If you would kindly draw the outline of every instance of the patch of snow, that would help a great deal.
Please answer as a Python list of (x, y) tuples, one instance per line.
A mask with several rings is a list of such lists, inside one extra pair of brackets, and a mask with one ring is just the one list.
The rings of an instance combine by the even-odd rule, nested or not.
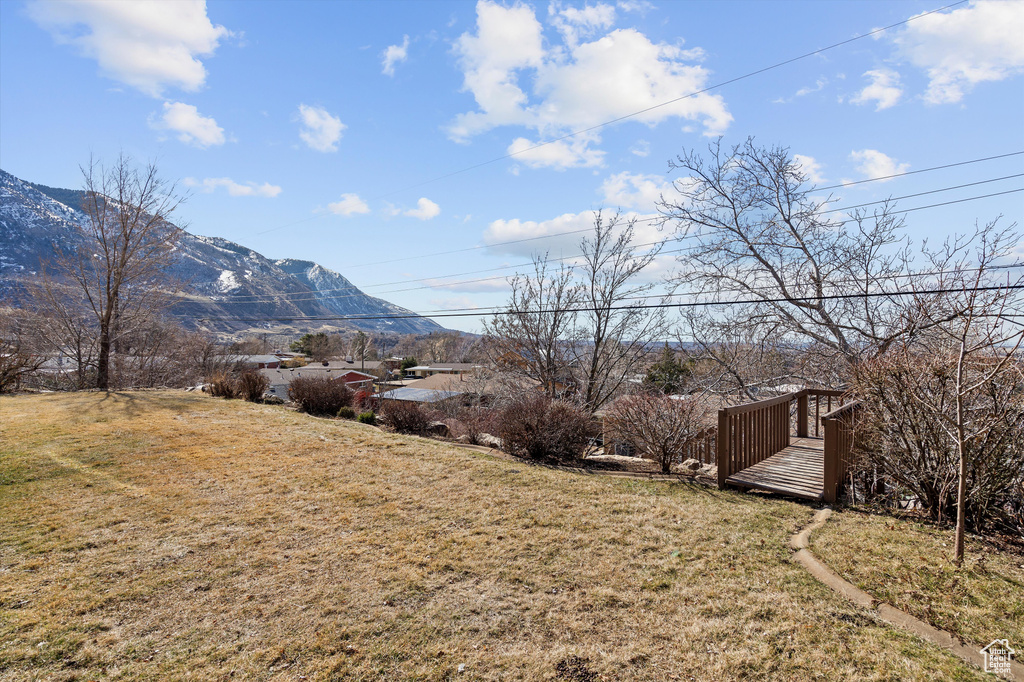
[(240, 286), (234, 272), (227, 270), (223, 270), (217, 281), (217, 286), (220, 291), (226, 293), (239, 288)]

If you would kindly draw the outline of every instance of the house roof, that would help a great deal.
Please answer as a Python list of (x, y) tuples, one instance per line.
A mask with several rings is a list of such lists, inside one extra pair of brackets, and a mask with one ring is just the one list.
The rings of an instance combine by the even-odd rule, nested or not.
[(343, 369), (332, 369), (320, 366), (308, 366), (294, 369), (264, 369), (260, 370), (270, 381), (272, 385), (287, 385), (293, 380), (300, 377), (313, 378), (338, 378), (352, 375), (356, 375), (365, 379), (374, 379), (373, 375), (347, 368)]
[(226, 357), (233, 362), (256, 363), (268, 364), (271, 363), (280, 363), (281, 359), (275, 355), (269, 354), (255, 354), (251, 355), (230, 355)]
[(433, 363), (426, 365), (420, 365), (409, 368), (405, 371), (425, 370), (429, 370), (437, 372), (468, 371), (481, 366), (476, 363)]
[(401, 387), (378, 395), (380, 399), (427, 403), (433, 403), (442, 401), (462, 394), (463, 392), (442, 390), (435, 390), (407, 387)]

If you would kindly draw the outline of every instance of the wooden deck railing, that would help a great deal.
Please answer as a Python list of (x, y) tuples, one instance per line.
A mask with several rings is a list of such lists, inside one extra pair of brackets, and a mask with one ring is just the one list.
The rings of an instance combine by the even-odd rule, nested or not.
[(862, 407), (861, 401), (853, 401), (820, 417), (824, 427), (824, 502), (835, 503), (840, 482), (845, 479), (853, 460), (854, 431), (856, 418)]
[(809, 422), (812, 401), (814, 418), (813, 427), (814, 437), (820, 437), (823, 408), (825, 416), (837, 411), (832, 410), (833, 403), (842, 406), (845, 400), (843, 391), (818, 389), (805, 389), (762, 401), (720, 409), (717, 442), (718, 487), (725, 487), (727, 479), (733, 474), (761, 462), (789, 446), (791, 434), (800, 437), (811, 437), (811, 430)]
[(717, 429), (714, 425), (703, 430), (688, 441), (684, 447), (682, 459), (694, 459), (705, 465), (710, 464), (715, 464), (717, 460), (716, 443)]

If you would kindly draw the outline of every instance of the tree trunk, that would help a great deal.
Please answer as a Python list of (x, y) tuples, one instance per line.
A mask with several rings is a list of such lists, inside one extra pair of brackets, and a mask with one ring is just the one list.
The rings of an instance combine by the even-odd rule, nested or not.
[(100, 334), (98, 364), (97, 367), (98, 372), (97, 377), (97, 388), (105, 391), (109, 391), (109, 365), (111, 345), (109, 335), (105, 328)]
[(964, 556), (965, 517), (966, 495), (967, 490), (966, 479), (966, 473), (967, 464), (962, 440), (959, 444), (959, 467), (957, 505), (957, 511), (954, 552), (954, 564), (959, 567), (962, 563)]

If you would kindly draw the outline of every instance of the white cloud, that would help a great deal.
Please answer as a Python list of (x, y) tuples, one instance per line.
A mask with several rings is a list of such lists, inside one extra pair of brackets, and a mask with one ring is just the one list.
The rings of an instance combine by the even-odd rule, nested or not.
[(200, 148), (205, 148), (224, 144), (225, 139), (224, 131), (212, 117), (205, 117), (200, 114), (195, 106), (179, 102), (164, 102), (163, 107), (163, 116), (157, 120), (151, 115), (149, 123), (153, 129), (177, 132), (177, 138), (182, 142)]
[(561, 3), (553, 2), (549, 7), (549, 15), (551, 15), (551, 22), (563, 35), (567, 45), (574, 47), (581, 37), (589, 37), (593, 35), (600, 29), (610, 28), (615, 22), (616, 8), (610, 4), (600, 3), (593, 5), (586, 5), (582, 8), (570, 7), (562, 7)]
[(607, 204), (612, 208), (633, 209), (648, 212), (655, 212), (657, 203), (663, 194), (673, 194), (673, 187), (671, 181), (654, 175), (632, 174), (628, 172), (623, 172), (608, 177), (603, 183), (600, 189)]
[(870, 149), (850, 152), (850, 161), (858, 164), (855, 169), (862, 174), (865, 179), (883, 177), (902, 173), (911, 167), (909, 163), (899, 163), (894, 159), (879, 151)]
[(102, 74), (154, 97), (160, 97), (168, 86), (190, 91), (197, 91), (205, 83), (206, 69), (198, 57), (212, 56), (222, 38), (231, 34), (225, 27), (213, 24), (207, 16), (205, 0), (179, 0), (173, 3), (154, 0), (111, 1), (107, 0), (50, 1), (35, 0), (27, 6), (29, 16), (52, 35), (58, 43), (72, 45), (84, 56), (96, 60)]
[(601, 166), (606, 152), (589, 148), (590, 143), (597, 138), (593, 136), (580, 135), (566, 140), (561, 140), (543, 145), (525, 138), (516, 138), (508, 148), (507, 153), (514, 156), (516, 160), (533, 168), (548, 167), (560, 170), (575, 167), (584, 167)]
[(876, 111), (880, 111), (894, 106), (902, 98), (903, 90), (901, 86), (899, 73), (891, 69), (882, 68), (868, 71), (863, 74), (872, 81), (856, 95), (850, 99), (851, 103), (864, 105), (876, 101)]
[(299, 136), (311, 149), (322, 152), (332, 152), (337, 151), (337, 145), (346, 127), (338, 117), (333, 116), (321, 106), (308, 106), (304, 104), (299, 104), (299, 119), (302, 125)]
[(1003, 80), (1024, 71), (1024, 3), (983, 0), (961, 9), (925, 16), (907, 24), (906, 28), (895, 40), (901, 54), (913, 64), (927, 72), (930, 82), (924, 97), (927, 102), (935, 104), (957, 102), (978, 83)]
[[(489, 251), (528, 257), (536, 253), (548, 253), (553, 257), (578, 253), (578, 246), (581, 239), (593, 226), (595, 211), (585, 211), (577, 214), (567, 213), (547, 221), (527, 221), (516, 219), (507, 220), (501, 219), (491, 222), (484, 234), (484, 244), (491, 245)], [(509, 241), (519, 241), (514, 244), (503, 244)], [(542, 239), (537, 237), (549, 237)]]
[(822, 77), (817, 79), (814, 86), (806, 86), (796, 91), (795, 97), (802, 97), (821, 90), (829, 83), (827, 78)]
[(772, 103), (779, 104), (785, 104), (791, 102), (796, 99), (823, 90), (829, 83), (829, 79), (823, 76), (816, 79), (814, 86), (806, 86), (802, 87), (795, 92), (793, 96), (789, 97), (779, 97), (773, 100)]
[(343, 193), (340, 201), (328, 204), (327, 209), (336, 215), (349, 216), (357, 214), (364, 214), (369, 213), (370, 209), (364, 200), (354, 193)]
[(386, 75), (393, 76), (395, 72), (394, 68), (396, 64), (406, 61), (409, 42), (409, 36), (405, 34), (402, 45), (394, 45), (388, 46), (382, 55), (382, 72)]
[(187, 178), (183, 181), (185, 185), (193, 187), (200, 187), (204, 193), (211, 193), (221, 187), (226, 188), (230, 196), (257, 196), (273, 198), (279, 195), (283, 189), (279, 186), (273, 185), (268, 183), (258, 184), (254, 182), (238, 183), (227, 177), (220, 178), (206, 178), (201, 181), (191, 178)]
[(793, 154), (793, 160), (799, 168), (800, 172), (812, 183), (820, 183), (826, 181), (822, 173), (822, 165), (812, 157), (799, 154)]
[[(555, 26), (572, 27), (571, 36), (545, 50), (543, 28), (530, 6), (504, 7), (486, 0), (477, 3), (476, 33), (464, 33), (453, 45), (464, 75), (464, 90), (473, 94), (478, 110), (458, 114), (448, 128), (449, 136), (460, 143), (497, 126), (520, 126), (535, 130), (540, 138), (559, 136), (648, 108), (652, 109), (629, 119), (652, 126), (671, 117), (703, 122), (705, 135), (722, 134), (732, 119), (720, 95), (705, 94), (679, 99), (706, 86), (711, 73), (697, 63), (704, 55), (700, 49), (685, 50), (676, 45), (654, 43), (635, 29), (617, 29), (591, 41), (575, 43), (574, 39), (610, 28), (615, 9), (607, 5), (572, 12), (555, 5), (552, 14)], [(566, 168), (565, 161), (584, 166), (596, 164), (587, 147), (601, 142), (597, 134), (590, 134), (582, 145), (564, 145), (545, 163), (542, 156), (531, 152), (531, 164)], [(525, 148), (522, 137), (513, 144)]]
[(648, 140), (640, 139), (630, 147), (629, 151), (635, 155), (642, 158), (647, 157), (650, 153), (650, 144)]
[(404, 210), (403, 215), (416, 218), (422, 220), (429, 220), (440, 214), (441, 210), (438, 204), (424, 197), (418, 200), (416, 209)]
[[(552, 257), (571, 256), (578, 254), (580, 241), (591, 234), (598, 211), (589, 210), (578, 213), (567, 213), (548, 220), (534, 221), (515, 219), (506, 220), (502, 219), (492, 221), (484, 232), (483, 241), (491, 252), (527, 257), (537, 253), (549, 253)], [(665, 237), (654, 222), (647, 221), (635, 223), (633, 244), (648, 244), (659, 241)], [(657, 215), (628, 212), (620, 215), (619, 228), (624, 229), (631, 218), (646, 219)], [(604, 211), (604, 219), (608, 220), (615, 211)]]

